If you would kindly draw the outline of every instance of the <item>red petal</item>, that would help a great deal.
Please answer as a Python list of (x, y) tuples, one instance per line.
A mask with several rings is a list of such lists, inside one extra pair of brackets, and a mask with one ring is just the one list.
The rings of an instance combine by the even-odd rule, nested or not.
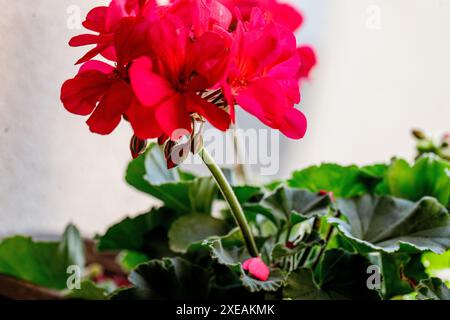
[(80, 64), (88, 61), (95, 57), (99, 54), (109, 49), (112, 45), (111, 43), (101, 43), (103, 44), (99, 44), (94, 48), (89, 51), (81, 58), (76, 62), (76, 64)]
[(98, 35), (88, 34), (80, 34), (82, 35), (75, 36), (69, 41), (69, 45), (73, 47), (77, 47), (82, 46), (96, 44), (99, 42), (99, 37)]
[(293, 51), (290, 57), (284, 61), (279, 63), (271, 68), (267, 75), (279, 79), (294, 79), (296, 76), (299, 69), (301, 65), (301, 61), (297, 51)]
[(150, 59), (146, 57), (143, 57), (136, 60), (135, 61), (130, 68), (129, 73), (133, 89), (137, 97), (142, 104), (146, 106), (156, 106), (175, 94), (175, 92), (172, 88), (171, 84), (163, 78), (152, 71), (152, 63)]
[(123, 18), (121, 21), (115, 33), (115, 46), (117, 53), (117, 57), (121, 64), (126, 64), (139, 57), (145, 55), (148, 51), (148, 45), (146, 41), (147, 30), (150, 24), (148, 20), (143, 18), (139, 19), (133, 18)]
[(95, 70), (107, 75), (112, 74), (114, 70), (114, 67), (108, 64), (101, 61), (95, 60), (91, 60), (85, 63), (80, 67), (79, 74), (84, 72), (91, 71)]
[(296, 9), (291, 6), (287, 4), (276, 3), (276, 5), (274, 5), (269, 9), (272, 13), (274, 20), (292, 31), (296, 30), (302, 25), (303, 21), (303, 16)]
[(198, 74), (202, 75), (204, 81), (202, 81), (195, 83), (197, 79), (202, 80), (200, 77), (191, 81), (190, 88), (194, 90), (198, 89), (199, 90), (211, 87), (219, 82), (223, 78), (228, 62), (229, 51), (227, 47), (225, 39), (213, 32), (206, 32), (193, 44), (189, 48), (186, 60), (187, 65)]
[(156, 118), (160, 127), (162, 128), (164, 133), (166, 134), (174, 141), (178, 140), (186, 132), (190, 133), (192, 130), (192, 125), (190, 116), (186, 109), (184, 100), (183, 96), (179, 94), (176, 94), (162, 102), (156, 109)]
[(217, 24), (221, 27), (226, 30), (228, 30), (232, 20), (232, 15), (230, 11), (221, 3), (218, 1), (213, 0), (211, 3), (210, 8), (211, 15), (210, 19), (211, 19)]
[(274, 123), (275, 119), (283, 115), (286, 108), (286, 96), (281, 86), (276, 80), (269, 78), (262, 78), (251, 83), (250, 85), (238, 92), (236, 99), (237, 103), (245, 110), (256, 117), (265, 124), (275, 128)]
[(96, 7), (90, 11), (87, 15), (86, 19), (83, 23), (83, 26), (88, 29), (97, 32), (102, 33), (106, 32), (105, 27), (105, 21), (107, 10), (108, 8), (104, 6), (99, 6), (101, 7)]
[(307, 78), (309, 77), (310, 72), (312, 69), (317, 63), (317, 58), (315, 53), (311, 46), (302, 46), (297, 49), (297, 52), (300, 59), (300, 66), (297, 77), (298, 79)]
[(288, 109), (286, 113), (284, 114), (282, 119), (279, 123), (279, 128), (282, 133), (288, 137), (292, 139), (299, 139), (303, 138), (307, 130), (307, 120), (304, 114), (300, 111), (293, 107)]
[(61, 100), (64, 106), (69, 112), (80, 115), (89, 115), (94, 109), (97, 103), (106, 92), (111, 85), (111, 82), (107, 75), (95, 70), (84, 72), (79, 74), (74, 78), (66, 81), (61, 88)]
[(135, 99), (127, 113), (128, 120), (129, 120), (132, 126), (136, 136), (143, 140), (156, 138), (161, 136), (163, 133), (157, 122), (154, 108), (150, 108), (142, 106), (139, 102)]
[(191, 93), (185, 95), (188, 112), (194, 113), (193, 112), (197, 113), (207, 119), (212, 125), (220, 130), (224, 131), (228, 129), (230, 124), (230, 118), (229, 114), (215, 105), (208, 102), (195, 94)]
[(105, 29), (110, 32), (114, 32), (122, 18), (128, 16), (128, 15), (125, 8), (127, 0), (112, 0), (107, 10), (107, 13), (105, 19)]
[(294, 78), (295, 79), (281, 80), (278, 79), (278, 83), (282, 86), (291, 105), (292, 104), (296, 104), (300, 103), (301, 99), (301, 97), (298, 79)]
[(178, 17), (167, 14), (158, 21), (153, 23), (152, 23), (148, 30), (147, 39), (148, 43), (157, 44), (152, 46), (152, 51), (159, 59), (161, 63), (160, 69), (158, 70), (160, 74), (164, 74), (165, 77), (169, 79), (177, 79), (182, 72), (185, 64), (186, 48), (189, 38), (189, 31)]
[(105, 135), (111, 133), (116, 128), (120, 121), (123, 114), (126, 112), (130, 105), (132, 96), (131, 88), (124, 82), (120, 81), (113, 84), (104, 96), (95, 110), (87, 122), (92, 132), (93, 132)]

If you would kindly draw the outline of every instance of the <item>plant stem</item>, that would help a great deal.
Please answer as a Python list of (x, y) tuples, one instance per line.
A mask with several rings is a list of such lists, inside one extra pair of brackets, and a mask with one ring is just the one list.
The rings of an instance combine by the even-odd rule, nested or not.
[[(321, 258), (325, 251), (332, 236), (334, 230), (334, 226), (332, 224), (329, 228), (325, 237), (325, 243), (321, 249), (320, 250), (312, 266), (312, 269), (315, 269), (319, 263)], [(341, 214), (341, 213), (339, 210), (335, 216), (337, 218), (339, 218)]]
[(312, 248), (310, 245), (309, 247), (305, 248), (301, 255), (301, 257), (299, 259), (298, 265), (301, 266), (305, 267), (305, 263), (306, 263), (311, 252)]
[(241, 150), (239, 140), (237, 134), (237, 130), (238, 128), (236, 123), (234, 123), (232, 128), (233, 136), (232, 138), (233, 140), (234, 151), (236, 159), (236, 170), (237, 174), (240, 178), (244, 184), (248, 184), (247, 170), (246, 169), (245, 165), (241, 162), (242, 160)]
[(207, 150), (203, 147), (200, 151), (199, 154), (201, 158), (210, 171), (216, 182), (220, 190), (230, 209), (235, 220), (241, 231), (248, 250), (251, 256), (256, 257), (258, 256), (258, 250), (254, 239), (250, 229), (249, 225), (245, 216), (242, 208), (238, 200), (226, 178), (222, 171)]

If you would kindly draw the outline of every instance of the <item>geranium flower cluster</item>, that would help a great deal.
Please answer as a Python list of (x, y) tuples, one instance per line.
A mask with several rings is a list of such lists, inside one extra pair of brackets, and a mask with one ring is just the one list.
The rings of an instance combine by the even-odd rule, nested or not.
[(61, 92), (61, 99), (66, 109), (72, 113), (89, 117), (87, 123), (93, 133), (110, 134), (123, 118), (131, 124), (135, 136), (141, 140), (158, 138), (161, 143), (170, 139), (174, 141), (180, 138), (179, 132), (192, 132), (196, 121), (207, 121), (220, 130), (226, 130), (234, 120), (236, 104), (273, 129), (277, 129), (290, 138), (297, 139), (304, 137), (307, 124), (306, 118), (294, 105), (300, 102), (299, 80), (307, 77), (316, 60), (313, 50), (309, 47), (298, 47), (293, 33), (302, 23), (302, 16), (290, 6), (271, 0), (175, 0), (165, 5), (159, 5), (153, 0), (113, 0), (108, 6), (93, 8), (82, 25), (93, 33), (75, 36), (70, 41), (71, 46), (95, 45), (76, 64), (82, 64), (77, 75), (63, 84)]

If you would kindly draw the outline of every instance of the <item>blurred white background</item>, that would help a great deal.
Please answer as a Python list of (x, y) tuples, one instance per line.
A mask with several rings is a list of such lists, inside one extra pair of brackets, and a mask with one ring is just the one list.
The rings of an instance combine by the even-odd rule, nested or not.
[[(301, 108), (309, 117), (309, 130), (306, 138), (300, 141), (283, 140), (281, 155), (282, 164), (280, 176), (285, 176), (293, 169), (325, 161), (363, 164), (389, 160), (394, 155), (412, 158), (414, 144), (409, 132), (412, 127), (419, 127), (437, 136), (450, 129), (450, 0), (295, 0), (305, 15), (305, 24), (299, 35), (300, 41), (312, 44), (319, 55), (319, 65), (313, 72), (311, 81), (303, 86)], [(59, 233), (69, 221), (75, 222), (88, 235), (103, 231), (110, 224), (126, 215), (145, 210), (153, 201), (126, 185), (123, 178), (125, 168), (129, 160), (128, 145), (131, 132), (125, 123), (111, 135), (104, 137), (90, 134), (82, 118), (69, 114), (59, 102), (59, 90), (63, 81), (73, 76), (78, 69), (72, 64), (85, 50), (69, 48), (67, 41), (82, 30), (68, 28), (67, 24), (74, 5), (80, 8), (82, 17), (94, 6), (108, 1), (76, 0), (0, 0), (2, 10), (0, 26), (0, 236), (16, 233), (44, 234)], [(241, 127), (255, 126), (257, 122), (241, 114)]]

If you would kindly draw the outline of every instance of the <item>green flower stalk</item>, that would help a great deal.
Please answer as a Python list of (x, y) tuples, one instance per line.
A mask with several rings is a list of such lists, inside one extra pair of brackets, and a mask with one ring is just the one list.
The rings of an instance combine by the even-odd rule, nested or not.
[(251, 256), (255, 257), (259, 256), (258, 250), (253, 236), (251, 232), (250, 227), (247, 220), (245, 216), (242, 208), (237, 198), (225, 176), (223, 172), (206, 149), (204, 147), (200, 150), (199, 155), (203, 161), (210, 171), (216, 182), (223, 196), (229, 207), (234, 218), (242, 233), (247, 249)]

